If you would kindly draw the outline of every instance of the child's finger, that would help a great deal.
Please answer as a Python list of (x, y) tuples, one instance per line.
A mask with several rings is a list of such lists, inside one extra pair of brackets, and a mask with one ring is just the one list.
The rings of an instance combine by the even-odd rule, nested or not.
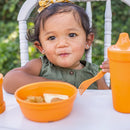
[(105, 67), (101, 65), (100, 64), (100, 68), (101, 68), (103, 72), (110, 72), (110, 71), (109, 67), (105, 66)]
[(100, 64), (100, 68), (101, 68), (103, 72), (110, 72), (109, 67), (109, 60), (107, 60), (103, 62), (101, 66)]
[(99, 66), (101, 67), (100, 68), (104, 69), (105, 68), (109, 68), (109, 64), (103, 64)]
[(108, 68), (109, 70), (109, 64), (105, 64), (101, 65), (102, 67), (102, 69), (107, 69)]
[(104, 64), (109, 64), (109, 60), (107, 59), (106, 61), (102, 62), (102, 66)]
[(110, 70), (108, 69), (102, 69), (103, 72), (110, 72)]

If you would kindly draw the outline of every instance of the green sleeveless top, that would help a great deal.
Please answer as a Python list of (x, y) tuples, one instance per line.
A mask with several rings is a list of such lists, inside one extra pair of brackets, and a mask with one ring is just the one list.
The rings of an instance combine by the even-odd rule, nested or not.
[[(97, 74), (98, 70), (98, 66), (94, 64), (84, 61), (81, 61), (81, 62), (84, 66), (85, 67), (80, 70), (79, 70), (64, 68), (56, 66), (49, 61), (46, 57), (47, 56), (44, 56), (40, 57), (40, 58), (42, 62), (42, 68), (40, 74), (40, 76), (47, 78), (47, 79), (58, 80), (62, 81), (67, 82), (73, 85), (77, 88), (78, 88), (81, 83), (85, 80), (89, 79), (93, 77)], [(97, 89), (97, 84), (96, 82), (92, 84), (89, 88), (90, 89)]]

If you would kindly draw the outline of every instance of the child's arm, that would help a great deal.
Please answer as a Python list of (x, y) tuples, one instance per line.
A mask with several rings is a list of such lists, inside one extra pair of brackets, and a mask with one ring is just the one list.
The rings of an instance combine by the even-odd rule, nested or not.
[(99, 89), (109, 89), (109, 88), (105, 82), (104, 78), (103, 77), (97, 81), (98, 90)]
[(49, 80), (47, 79), (39, 76), (42, 65), (41, 60), (39, 59), (35, 59), (30, 61), (24, 66), (19, 68), (17, 68), (12, 70), (7, 73), (4, 78), (3, 84), (5, 91), (9, 92), (7, 93), (12, 93), (12, 94), (20, 87), (27, 84), (37, 82)]
[[(109, 88), (105, 82), (104, 78), (103, 77), (97, 81), (98, 89), (110, 89), (110, 86)], [(101, 66), (100, 64), (100, 68), (105, 72), (110, 72), (109, 67), (109, 60), (107, 60), (103, 62)]]

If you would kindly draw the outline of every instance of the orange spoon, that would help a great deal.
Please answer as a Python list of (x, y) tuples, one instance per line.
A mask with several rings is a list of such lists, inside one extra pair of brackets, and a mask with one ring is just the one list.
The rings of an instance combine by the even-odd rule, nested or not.
[(102, 71), (102, 69), (96, 76), (90, 79), (86, 80), (81, 83), (79, 87), (79, 92), (81, 96), (87, 88), (93, 83), (97, 80), (104, 76), (104, 74), (107, 73)]

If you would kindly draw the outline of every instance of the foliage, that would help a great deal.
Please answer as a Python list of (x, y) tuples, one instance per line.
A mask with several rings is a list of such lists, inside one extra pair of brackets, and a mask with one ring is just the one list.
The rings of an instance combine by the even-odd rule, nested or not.
[[(104, 48), (104, 22), (105, 2), (101, 1), (103, 2), (93, 2), (92, 4), (92, 8), (93, 12), (97, 12), (93, 14), (93, 24), (96, 31), (96, 35), (95, 40), (96, 38), (95, 43), (93, 49), (93, 62), (99, 65), (101, 64), (103, 60)], [(118, 39), (118, 37), (121, 32), (125, 32), (129, 33), (129, 37), (130, 35), (130, 29), (129, 31), (130, 25), (130, 7), (120, 1), (117, 0), (111, 1), (112, 13), (112, 37), (111, 44), (115, 44)], [(97, 42), (100, 41), (101, 39), (101, 42)]]
[[(0, 0), (0, 18), (1, 16), (0, 25), (1, 29), (0, 30), (0, 72), (4, 74), (5, 74), (10, 70), (19, 66), (20, 66), (20, 56), (18, 32), (18, 28), (17, 17), (19, 10), (24, 2), (25, 0), (19, 1), (21, 0)], [(103, 51), (104, 45), (104, 21), (105, 3), (107, 3), (103, 1), (97, 2), (92, 2), (93, 20), (93, 27), (95, 31), (95, 40), (93, 46), (93, 57), (92, 61), (98, 65), (100, 65), (104, 58), (103, 57), (104, 49)], [(113, 0), (111, 1), (112, 9), (112, 44), (115, 44), (118, 38), (120, 32), (128, 32), (130, 36), (130, 11), (130, 7), (125, 4), (120, 1), (122, 0)], [(40, 55), (32, 44), (33, 43), (29, 43), (29, 55), (30, 59), (36, 58), (40, 56)], [(86, 4), (82, 2), (77, 4), (85, 8)], [(32, 24), (29, 20), (28, 27), (32, 27)]]
[[(92, 15), (92, 20), (93, 25), (92, 25), (95, 32), (95, 40), (93, 45), (92, 56), (92, 61), (98, 65), (100, 65), (102, 62), (104, 58), (103, 56), (104, 54), (104, 24), (105, 6), (106, 2), (104, 1), (97, 2), (99, 1), (95, 2), (91, 2), (92, 10), (93, 14)], [(130, 16), (130, 7), (123, 3), (119, 0), (113, 0), (111, 1), (112, 13), (112, 37), (111, 44), (115, 44), (118, 38), (120, 32), (125, 32), (129, 33), (129, 37), (130, 35)], [(79, 5), (85, 8), (86, 6), (83, 2), (81, 3), (79, 3)]]
[(7, 24), (6, 25), (2, 22), (0, 22), (0, 24), (2, 31), (0, 34), (1, 35), (3, 36), (1, 37), (0, 38), (0, 42), (1, 40), (0, 45), (0, 72), (4, 74), (8, 71), (14, 68), (15, 65), (15, 67), (19, 66), (20, 62), (19, 55), (18, 56), (19, 52), (18, 32), (18, 28), (16, 21), (15, 24), (11, 22), (10, 22)]
[(11, 22), (16, 21), (18, 13), (19, 10), (25, 0), (19, 1), (21, 0), (0, 0), (0, 9), (1, 11), (0, 16), (2, 20), (2, 21), (6, 22), (11, 21), (9, 22), (13, 21)]

